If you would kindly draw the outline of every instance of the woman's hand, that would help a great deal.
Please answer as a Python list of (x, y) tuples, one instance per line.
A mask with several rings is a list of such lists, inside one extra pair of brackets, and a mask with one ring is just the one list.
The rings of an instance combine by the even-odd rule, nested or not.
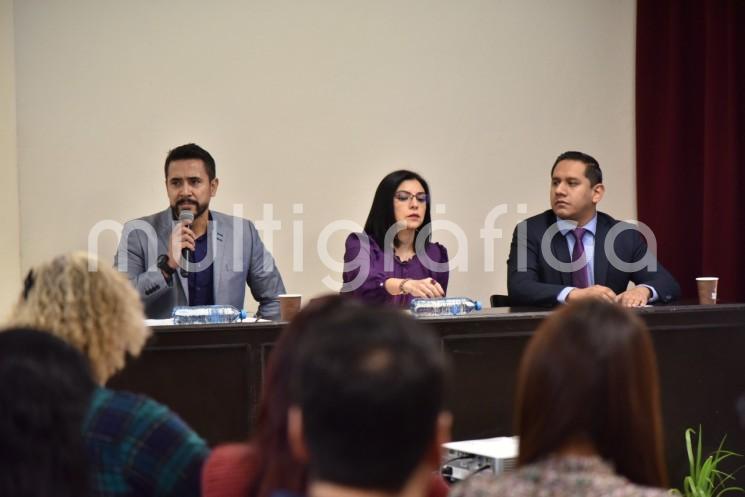
[(435, 298), (440, 297), (444, 297), (445, 293), (441, 285), (437, 281), (432, 278), (424, 278), (426, 279), (414, 280), (405, 280), (401, 287), (401, 288), (405, 294), (410, 294), (414, 297)]

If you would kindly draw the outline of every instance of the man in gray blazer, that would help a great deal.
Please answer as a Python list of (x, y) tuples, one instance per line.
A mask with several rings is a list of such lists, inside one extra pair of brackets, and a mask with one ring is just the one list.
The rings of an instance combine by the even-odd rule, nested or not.
[[(252, 221), (209, 210), (210, 199), (215, 196), (218, 185), (214, 158), (197, 144), (186, 144), (170, 150), (165, 162), (166, 187), (171, 207), (163, 211), (125, 223), (115, 262), (120, 271), (125, 272), (140, 294), (148, 318), (170, 318), (173, 306), (190, 305), (230, 304), (239, 309), (243, 307), (246, 284), (259, 304), (258, 311), (263, 318), (279, 319), (279, 305), (277, 296), (285, 292), (281, 276), (270, 253), (265, 248)], [(184, 211), (193, 213), (193, 221), (178, 222)], [(182, 255), (182, 249), (188, 249), (188, 261)]]

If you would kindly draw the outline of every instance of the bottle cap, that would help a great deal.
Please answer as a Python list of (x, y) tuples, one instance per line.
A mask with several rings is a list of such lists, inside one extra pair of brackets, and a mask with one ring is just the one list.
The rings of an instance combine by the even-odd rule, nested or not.
[(239, 313), (239, 318), (242, 320), (246, 319), (248, 315), (248, 314), (246, 310), (241, 310)]
[(475, 301), (475, 305), (474, 306), (475, 310), (479, 311), (482, 310), (483, 307), (481, 302), (479, 301)]

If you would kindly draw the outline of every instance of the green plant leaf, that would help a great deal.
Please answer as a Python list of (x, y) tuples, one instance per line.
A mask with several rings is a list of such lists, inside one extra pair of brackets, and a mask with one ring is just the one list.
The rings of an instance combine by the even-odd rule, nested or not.
[(697, 467), (697, 471), (700, 471), (700, 464), (702, 456), (702, 437), (703, 437), (701, 425), (699, 425), (699, 431), (697, 435), (697, 452), (696, 459)]
[(695, 467), (695, 463), (693, 454), (692, 449), (691, 434), (693, 431), (693, 429), (689, 428), (685, 430), (685, 441), (688, 458), (689, 464), (689, 475), (696, 475), (697, 473)]
[[(722, 438), (717, 449), (704, 459), (703, 455), (702, 428), (699, 424), (698, 432), (690, 428), (686, 429), (684, 434), (685, 444), (689, 465), (689, 475), (684, 477), (682, 491), (675, 489), (671, 490), (671, 494), (686, 497), (720, 497), (727, 493), (734, 492), (745, 493), (745, 488), (734, 486), (727, 486), (728, 481), (734, 480), (733, 474), (721, 470), (720, 466), (723, 461), (732, 457), (742, 457), (740, 454), (724, 449), (726, 436)], [(695, 450), (692, 437), (696, 433)]]
[(745, 493), (745, 489), (741, 487), (729, 487), (722, 490), (716, 494), (716, 497), (721, 497), (724, 493), (729, 492), (736, 492)]

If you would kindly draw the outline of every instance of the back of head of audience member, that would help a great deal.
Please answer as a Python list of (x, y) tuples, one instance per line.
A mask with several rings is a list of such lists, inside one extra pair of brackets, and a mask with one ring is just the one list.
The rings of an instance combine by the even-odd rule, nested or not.
[(272, 351), (265, 373), (261, 399), (258, 408), (257, 427), (251, 441), (260, 456), (256, 462), (256, 477), (252, 481), (249, 493), (250, 497), (269, 497), (279, 489), (286, 490), (299, 494), (304, 493), (307, 481), (307, 465), (292, 454), (287, 437), (288, 411), (290, 404), (290, 392), (291, 370), (297, 359), (299, 342), (309, 328), (326, 317), (341, 313), (359, 311), (364, 305), (356, 299), (347, 298), (337, 295), (330, 295), (310, 300), (285, 328)]
[(431, 471), (439, 465), (442, 443), (448, 440), (451, 418), (444, 406), (448, 380), (448, 363), (430, 329), (398, 311), (366, 307), (334, 313), (311, 324), (299, 346), (298, 359), (293, 369), (289, 423), (290, 442), (295, 452), (309, 461), (309, 495), (324, 485), (393, 494), (412, 489), (425, 493), (428, 487)]
[(92, 392), (95, 386), (86, 361), (82, 355), (71, 346), (47, 333), (26, 329), (12, 329), (0, 333), (0, 495), (7, 496), (42, 497), (53, 495), (57, 497), (80, 497), (88, 494), (88, 488), (86, 455), (81, 430)]
[(617, 472), (637, 484), (662, 487), (667, 484), (664, 456), (658, 377), (655, 354), (649, 332), (639, 317), (614, 304), (593, 300), (568, 305), (552, 314), (537, 330), (524, 352), (518, 375), (515, 419), (517, 433), (520, 437), (519, 466), (530, 464), (578, 446), (587, 449), (613, 464)]
[(137, 293), (124, 275), (118, 272), (107, 264), (99, 263), (93, 256), (79, 252), (62, 255), (31, 269), (26, 278), (23, 291), (11, 315), (10, 321), (11, 325), (33, 327), (46, 330), (61, 338), (83, 352), (88, 358), (95, 380), (101, 384), (124, 366), (126, 354), (139, 355), (149, 334), (144, 322), (143, 308)]

